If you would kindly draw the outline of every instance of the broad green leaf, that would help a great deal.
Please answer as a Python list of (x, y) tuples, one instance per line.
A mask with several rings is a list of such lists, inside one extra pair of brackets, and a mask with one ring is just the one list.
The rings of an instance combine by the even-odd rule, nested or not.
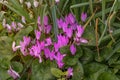
[(12, 69), (19, 73), (22, 72), (23, 68), (23, 66), (20, 62), (14, 61), (11, 62)]
[(73, 67), (73, 76), (71, 80), (82, 80), (84, 75), (83, 65), (79, 62)]
[(83, 48), (83, 54), (81, 58), (80, 57), (81, 62), (85, 64), (93, 60), (93, 53), (90, 49), (86, 48)]
[(100, 54), (99, 58), (97, 54), (99, 53), (96, 53), (95, 59), (97, 60), (95, 61), (101, 62), (102, 61), (106, 61), (106, 60), (112, 51), (113, 49), (110, 47), (106, 47), (102, 49), (99, 54)]
[(7, 71), (10, 65), (10, 60), (12, 59), (15, 54), (13, 54), (12, 49), (11, 45), (12, 47), (12, 39), (11, 38), (6, 36), (2, 36), (1, 38), (0, 36), (0, 80), (6, 80), (9, 76), (7, 73)]
[(97, 80), (119, 80), (116, 75), (113, 74), (108, 72), (105, 72), (103, 73), (99, 76)]
[(91, 46), (95, 46), (96, 44), (95, 31), (93, 27), (94, 26), (87, 26), (83, 35), (83, 39), (84, 38), (88, 40), (88, 43), (86, 44), (83, 45)]
[(57, 65), (52, 62), (48, 61), (47, 61), (40, 63), (39, 64), (38, 60), (35, 60), (32, 64), (32, 73), (31, 80), (54, 80), (55, 77), (51, 74), (51, 68), (53, 68)]
[(0, 80), (8, 80), (6, 79), (10, 77), (7, 72), (7, 69), (5, 69), (1, 67), (0, 68)]
[(51, 72), (55, 77), (60, 78), (63, 74), (63, 73), (60, 69), (56, 68), (51, 68)]
[(65, 65), (69, 66), (73, 66), (74, 65), (78, 62), (78, 58), (74, 57), (76, 56), (70, 55), (72, 56), (67, 55), (64, 59), (64, 61)]
[(33, 28), (34, 27), (30, 26), (24, 29), (22, 29), (15, 35), (14, 40), (17, 40), (18, 42), (22, 40), (23, 36), (27, 36), (33, 29)]
[(88, 76), (92, 75), (93, 74), (98, 72), (99, 71), (104, 71), (102, 72), (106, 71), (107, 67), (106, 65), (98, 63), (93, 62), (85, 65), (84, 64), (85, 75)]

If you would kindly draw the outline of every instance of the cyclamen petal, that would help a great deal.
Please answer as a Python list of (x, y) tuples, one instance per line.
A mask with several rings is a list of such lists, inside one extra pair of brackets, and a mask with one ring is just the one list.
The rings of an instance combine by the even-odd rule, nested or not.
[(23, 23), (26, 23), (25, 18), (23, 15), (22, 18), (21, 18)]
[(84, 23), (87, 17), (87, 14), (83, 12), (82, 11), (81, 17), (81, 19)]
[(76, 36), (79, 37), (81, 37), (84, 31), (84, 28), (80, 25), (78, 25), (77, 28)]
[(63, 22), (62, 18), (58, 19), (57, 20), (58, 28), (61, 29), (62, 28), (62, 24)]
[(16, 29), (16, 25), (17, 27), (16, 22), (13, 21), (11, 24), (11, 27), (14, 29)]
[(59, 52), (58, 51), (60, 47), (61, 46), (57, 43), (54, 43), (54, 46), (55, 52)]
[(52, 28), (52, 26), (51, 25), (47, 25), (43, 28), (45, 28), (45, 31), (43, 31), (47, 34), (49, 34)]
[(61, 68), (65, 65), (64, 64), (61, 60), (60, 62), (57, 62), (58, 67)]
[(68, 75), (67, 73), (67, 77), (73, 76), (73, 68), (69, 67), (67, 71)]
[(29, 2), (25, 2), (25, 4), (26, 4), (28, 9), (31, 8), (31, 3)]
[(39, 40), (41, 35), (41, 32), (37, 30), (35, 30), (35, 35), (37, 40)]
[(60, 0), (55, 0), (56, 3), (59, 3)]
[(26, 36), (23, 37), (23, 41), (26, 47), (27, 46), (30, 44), (31, 38)]
[(50, 52), (49, 48), (45, 48), (44, 50), (44, 54), (46, 58), (49, 58)]
[(68, 16), (69, 20), (69, 24), (71, 24), (75, 23), (75, 18), (73, 14), (71, 13), (70, 12)]
[(72, 28), (67, 28), (65, 32), (66, 32), (67, 37), (71, 38), (73, 33), (73, 32)]
[(33, 2), (34, 6), (34, 7), (38, 7), (39, 3), (37, 0), (34, 0), (34, 4)]
[(40, 16), (38, 16), (37, 20), (37, 24), (40, 24)]
[(6, 24), (6, 27), (9, 32), (11, 32), (12, 28), (9, 24)]
[(70, 47), (70, 52), (71, 50), (72, 55), (75, 55), (76, 51), (76, 47), (72, 44)]
[(84, 39), (85, 38), (80, 38), (80, 42), (83, 43), (88, 43), (88, 40)]
[(48, 25), (48, 16), (44, 16), (44, 22), (43, 20), (44, 25)]
[(14, 42), (13, 40), (12, 47), (13, 51), (15, 51), (21, 47), (22, 46), (16, 46), (15, 40)]
[(50, 37), (46, 39), (46, 43), (45, 46), (50, 46), (52, 43), (52, 41)]
[(25, 57), (27, 55), (27, 51), (26, 46), (24, 43), (25, 42), (20, 42), (20, 47), (21, 45), (20, 50)]
[(51, 51), (49, 55), (50, 60), (53, 60), (55, 55), (55, 52), (53, 51)]
[(64, 64), (62, 60), (63, 60), (63, 59), (66, 55), (67, 54), (62, 54), (59, 52), (58, 51), (57, 55), (54, 56), (54, 57), (57, 62), (59, 68), (62, 68)]
[(7, 71), (10, 76), (14, 78), (12, 79), (16, 79), (20, 77), (20, 75), (15, 71), (11, 68), (11, 67), (10, 65), (10, 69)]

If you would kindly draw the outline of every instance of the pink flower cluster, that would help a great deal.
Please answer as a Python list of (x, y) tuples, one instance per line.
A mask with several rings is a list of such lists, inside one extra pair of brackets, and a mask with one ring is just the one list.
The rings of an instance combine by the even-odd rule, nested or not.
[[(62, 68), (64, 65), (63, 59), (66, 55), (67, 57), (67, 53), (62, 53), (60, 52), (60, 48), (64, 47), (65, 46), (70, 45), (70, 50), (72, 55), (75, 55), (76, 51), (76, 45), (80, 45), (82, 43), (87, 43), (88, 41), (86, 39), (82, 38), (82, 35), (84, 31), (84, 29), (81, 24), (80, 26), (75, 19), (74, 15), (70, 13), (70, 14), (66, 15), (64, 20), (61, 18), (57, 20), (59, 30), (59, 34), (57, 36), (57, 42), (53, 42), (53, 39), (52, 41), (51, 36), (44, 36), (44, 38), (40, 37), (43, 36), (40, 34), (51, 34), (51, 31), (52, 27), (49, 23), (48, 18), (48, 16), (45, 16), (43, 21), (43, 25), (41, 25), (40, 21), (40, 17), (38, 17), (37, 22), (38, 26), (38, 30), (35, 30), (35, 39), (33, 39), (29, 37), (25, 36), (23, 37), (23, 41), (20, 42), (20, 49), (22, 53), (24, 56), (29, 55), (34, 56), (32, 57), (38, 58), (40, 63), (41, 63), (43, 59), (48, 59), (52, 61), (55, 60), (59, 68)], [(74, 74), (72, 73), (73, 69), (71, 68), (70, 68), (68, 70), (68, 76), (72, 76)], [(84, 22), (85, 20), (84, 18), (84, 21), (82, 17), (82, 19)], [(87, 17), (82, 16), (85, 18)]]
[(9, 33), (14, 32), (16, 32), (23, 28), (24, 27), (23, 23), (24, 24), (26, 23), (24, 15), (23, 17), (22, 15), (21, 20), (22, 23), (13, 21), (11, 24), (8, 24), (6, 20), (7, 19), (3, 19), (3, 20), (2, 24), (5, 29), (7, 29), (7, 30)]

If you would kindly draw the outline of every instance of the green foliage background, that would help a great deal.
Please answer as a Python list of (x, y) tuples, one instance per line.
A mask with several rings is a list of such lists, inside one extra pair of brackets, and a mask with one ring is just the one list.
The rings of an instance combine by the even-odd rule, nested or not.
[[(28, 10), (26, 8), (24, 5), (22, 7), (18, 0), (7, 0), (8, 4), (1, 2), (0, 3), (0, 80), (14, 80), (7, 74), (7, 70), (8, 70), (10, 65), (12, 66), (14, 70), (18, 72), (21, 76), (19, 80), (65, 80), (65, 77), (61, 78), (61, 76), (65, 76), (67, 74), (64, 70), (68, 68), (69, 67), (73, 67), (74, 71), (73, 76), (70, 80), (120, 80), (120, 8), (119, 3), (120, 5), (120, 0), (62, 0), (57, 4), (55, 4), (54, 0), (38, 0), (40, 4), (38, 8), (34, 8), (32, 4), (32, 9)], [(50, 21), (53, 26), (53, 29), (54, 39), (56, 39), (56, 35), (58, 34), (58, 30), (56, 20), (58, 18), (63, 17), (70, 12), (74, 14), (78, 22), (79, 23), (83, 25), (87, 24), (83, 37), (87, 39), (89, 41), (88, 44), (81, 44), (81, 45), (77, 47), (77, 52), (75, 56), (70, 55), (64, 59), (65, 64), (66, 64), (63, 71), (62, 71), (56, 67), (58, 66), (54, 63), (56, 62), (44, 61), (44, 62), (40, 64), (37, 60), (29, 56), (25, 57), (19, 52), (21, 51), (13, 52), (11, 47), (13, 41), (16, 41), (18, 46), (19, 45), (19, 41), (21, 41), (23, 36), (28, 35), (34, 37), (33, 33), (37, 26), (37, 25), (36, 21), (39, 14), (41, 18), (41, 23), (45, 14), (49, 15)], [(24, 24), (24, 28), (18, 32), (16, 33), (12, 33), (10, 34), (3, 28), (2, 23), (3, 18), (6, 18), (10, 24), (12, 20), (13, 21), (21, 22), (20, 20), (20, 16), (25, 16), (27, 23), (28, 24)], [(88, 15), (87, 21), (83, 24), (80, 20), (80, 16), (82, 12), (86, 12)], [(60, 51), (70, 54), (68, 47), (65, 47)], [(33, 4), (33, 0), (26, 0), (24, 1), (29, 1)], [(91, 17), (95, 12), (95, 14), (92, 18), (92, 20), (90, 20)], [(110, 33), (110, 31), (111, 30), (114, 32)], [(96, 21), (98, 18), (98, 24)], [(95, 29), (98, 28), (97, 30)], [(98, 37), (95, 36), (97, 35)]]

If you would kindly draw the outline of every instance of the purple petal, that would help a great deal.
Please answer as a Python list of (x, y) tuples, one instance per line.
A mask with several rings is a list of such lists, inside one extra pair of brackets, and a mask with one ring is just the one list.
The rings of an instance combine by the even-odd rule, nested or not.
[(81, 19), (84, 23), (87, 17), (87, 14), (83, 12), (82, 11), (81, 17)]
[(46, 43), (45, 46), (50, 46), (52, 43), (52, 41), (50, 37), (46, 39)]
[(43, 20), (44, 25), (48, 25), (48, 16), (44, 16), (44, 22)]
[(44, 54), (46, 58), (49, 58), (50, 51), (49, 48), (45, 48), (44, 50)]
[(41, 32), (37, 30), (35, 30), (35, 35), (37, 40), (39, 40), (41, 35)]
[(70, 52), (71, 50), (72, 55), (75, 55), (76, 51), (76, 47), (72, 44), (70, 47)]
[(88, 43), (88, 40), (84, 39), (85, 38), (80, 38), (80, 42), (83, 43)]
[(69, 67), (71, 68), (68, 68), (67, 73), (68, 71), (67, 77), (73, 76), (73, 68)]
[(67, 28), (65, 32), (66, 32), (67, 37), (71, 38), (73, 33), (73, 32), (72, 28)]
[(16, 80), (16, 79), (20, 77), (20, 75), (10, 67), (9, 71), (8, 69), (8, 74)]
[(78, 27), (77, 25), (77, 30), (76, 35), (77, 37), (81, 37), (84, 31), (84, 29), (80, 24)]

